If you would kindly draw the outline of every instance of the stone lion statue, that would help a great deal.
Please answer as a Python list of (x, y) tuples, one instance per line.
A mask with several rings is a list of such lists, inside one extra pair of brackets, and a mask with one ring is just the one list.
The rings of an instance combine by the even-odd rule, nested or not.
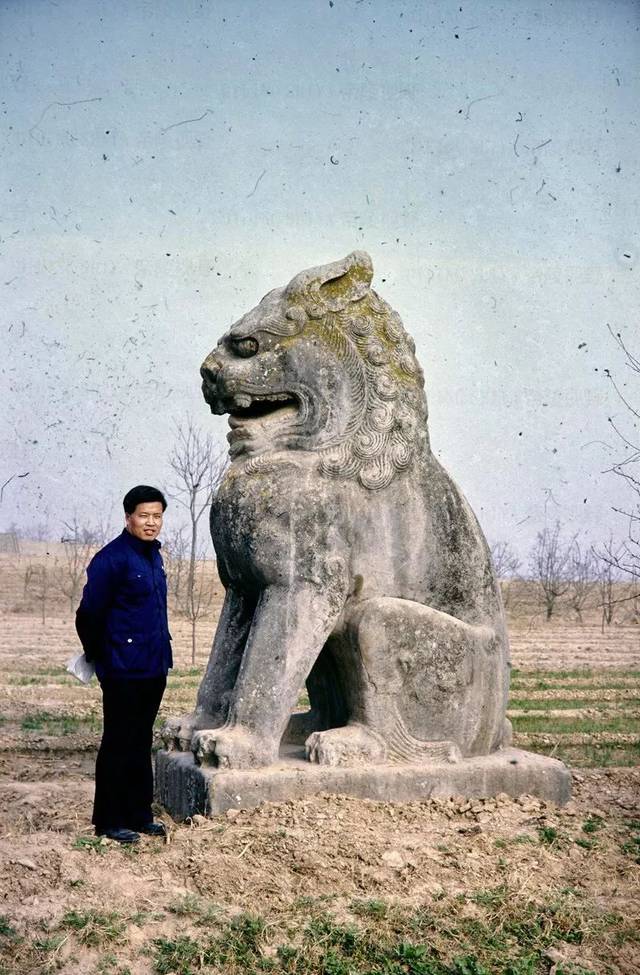
[[(430, 451), (422, 373), (413, 344), (398, 315), (371, 289), (372, 261), (365, 252), (354, 252), (338, 262), (300, 272), (287, 286), (270, 292), (223, 336), (202, 364), (203, 394), (213, 413), (229, 415), (230, 465), (211, 509), (211, 530), (226, 597), (194, 714), (169, 721), (164, 733), (168, 747), (193, 750), (197, 761), (225, 768), (262, 767), (277, 761), (281, 742), (304, 742), (308, 761), (328, 765), (454, 761), (491, 752), (508, 743), (511, 728), (505, 717), (509, 676), (508, 647), (501, 600), (488, 549), (477, 520), (458, 488)], [(293, 713), (305, 682), (311, 709)]]

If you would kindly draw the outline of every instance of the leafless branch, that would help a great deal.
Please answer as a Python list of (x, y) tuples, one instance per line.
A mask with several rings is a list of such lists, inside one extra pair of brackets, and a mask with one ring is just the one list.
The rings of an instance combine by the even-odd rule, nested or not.
[[(205, 591), (206, 587), (204, 567), (200, 563), (206, 561), (199, 542), (199, 529), (202, 516), (209, 508), (228, 464), (226, 449), (215, 443), (211, 435), (203, 433), (195, 424), (190, 416), (176, 426), (176, 442), (169, 455), (168, 462), (175, 476), (174, 484), (167, 492), (171, 498), (184, 507), (189, 513), (189, 538), (184, 543), (188, 560), (186, 579), (180, 579), (180, 604), (191, 623), (192, 649), (192, 662), (195, 663), (196, 651), (196, 623), (210, 603)], [(213, 597), (209, 581), (209, 597)]]
[(26, 472), (22, 474), (14, 474), (5, 481), (0, 488), (0, 504), (2, 503), (4, 490), (14, 479), (18, 478), (18, 479), (27, 477), (30, 472)]
[(213, 114), (212, 110), (207, 108), (201, 116), (193, 118), (186, 119), (173, 123), (168, 126), (160, 129), (162, 135), (170, 130), (177, 127), (201, 121), (203, 119), (209, 114)]

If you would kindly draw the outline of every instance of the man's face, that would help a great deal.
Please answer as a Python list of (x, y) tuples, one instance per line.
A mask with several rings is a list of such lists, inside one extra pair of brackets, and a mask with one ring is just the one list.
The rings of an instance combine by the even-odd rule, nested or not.
[(152, 541), (157, 537), (162, 527), (163, 515), (162, 502), (156, 501), (154, 502), (146, 502), (138, 504), (132, 514), (126, 514), (126, 528), (134, 536), (145, 541)]

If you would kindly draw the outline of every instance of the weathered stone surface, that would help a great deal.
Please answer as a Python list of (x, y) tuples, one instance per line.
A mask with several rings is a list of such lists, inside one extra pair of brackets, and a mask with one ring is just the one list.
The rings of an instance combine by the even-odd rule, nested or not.
[(198, 765), (190, 752), (158, 752), (156, 776), (158, 798), (178, 821), (197, 814), (216, 815), (235, 808), (251, 808), (265, 801), (278, 802), (326, 793), (340, 794), (383, 801), (401, 802), (444, 796), (467, 798), (498, 795), (515, 797), (534, 793), (542, 799), (562, 805), (571, 794), (571, 775), (561, 761), (507, 747), (489, 755), (466, 759), (456, 765), (447, 762), (415, 765), (336, 767), (312, 765), (303, 757), (284, 756), (273, 766), (263, 769), (222, 770), (205, 765)]
[[(277, 763), (281, 742), (306, 743), (307, 764), (352, 770), (334, 774), (362, 780), (376, 766), (464, 765), (470, 757), (490, 755), (510, 742), (510, 726), (505, 717), (509, 677), (508, 644), (499, 591), (484, 536), (461, 492), (430, 451), (422, 373), (410, 338), (396, 313), (371, 289), (372, 269), (369, 255), (356, 251), (341, 261), (300, 273), (285, 287), (271, 292), (224, 335), (202, 366), (204, 396), (214, 413), (229, 413), (231, 464), (212, 507), (211, 530), (226, 598), (194, 714), (169, 721), (164, 733), (168, 748), (192, 753), (200, 766), (228, 770), (261, 769)], [(292, 715), (305, 681), (312, 707), (306, 715)]]

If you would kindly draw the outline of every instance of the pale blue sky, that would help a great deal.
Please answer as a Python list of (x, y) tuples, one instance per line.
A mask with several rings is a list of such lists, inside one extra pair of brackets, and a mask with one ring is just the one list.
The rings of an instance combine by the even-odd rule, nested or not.
[(640, 8), (629, 0), (532, 0), (406, 3), (399, 0), (182, 1), (0, 0), (2, 202), (0, 214), (3, 415), (1, 480), (30, 471), (5, 489), (0, 526), (48, 520), (54, 529), (76, 509), (83, 519), (111, 504), (138, 481), (164, 483), (173, 422), (188, 413), (223, 438), (226, 422), (210, 417), (199, 390), (198, 365), (221, 333), (265, 293), (307, 266), (337, 259), (358, 246), (372, 253), (376, 289), (398, 310), (415, 340), (426, 377), (433, 448), (463, 488), (491, 538), (506, 538), (524, 552), (546, 515), (594, 538), (626, 530), (610, 505), (626, 503), (622, 484), (602, 472), (618, 455), (606, 418), (625, 415), (603, 376), (604, 367), (626, 374), (605, 323), (638, 344), (638, 137)]

